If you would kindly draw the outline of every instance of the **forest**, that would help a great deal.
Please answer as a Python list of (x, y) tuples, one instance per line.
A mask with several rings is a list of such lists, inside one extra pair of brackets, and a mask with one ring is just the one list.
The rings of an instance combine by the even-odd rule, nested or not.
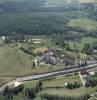
[[(77, 11), (73, 10), (73, 11), (56, 12), (35, 12), (25, 13), (21, 13), (1, 14), (0, 17), (0, 33), (1, 37), (3, 35), (14, 35), (18, 34), (17, 35), (21, 34), (22, 36), (22, 34), (31, 35), (38, 35), (43, 34), (41, 35), (56, 34), (66, 34), (68, 37), (68, 34), (72, 34), (70, 32), (72, 31), (82, 33), (85, 35), (93, 34), (96, 33), (96, 30), (88, 31), (80, 27), (76, 27), (68, 26), (68, 22), (69, 23), (71, 19), (79, 19), (79, 18), (78, 14), (81, 13), (82, 18), (87, 17), (86, 13), (89, 15), (90, 13), (85, 12), (83, 11), (79, 11), (81, 12)], [(97, 18), (93, 19), (94, 17), (91, 15), (91, 17), (93, 20), (97, 20), (95, 19)]]
[[(66, 34), (67, 38), (69, 36), (75, 36), (75, 32), (77, 32), (76, 36), (80, 35), (79, 36), (81, 37), (83, 35), (88, 36), (86, 35), (92, 36), (96, 36), (97, 31), (96, 24), (97, 26), (96, 20), (97, 22), (97, 14), (96, 16), (97, 11), (85, 9), (66, 9), (63, 7), (55, 7), (45, 8), (44, 10), (43, 6), (45, 2), (45, 0), (19, 0), (21, 1), (15, 0), (3, 0), (5, 1), (0, 0), (0, 36), (4, 35), (6, 36), (13, 35), (11, 36), (20, 35), (43, 35), (60, 34)], [(86, 22), (87, 24), (85, 25), (91, 24), (90, 27), (94, 24), (95, 28), (94, 30), (86, 30), (86, 26), (83, 26), (85, 24), (82, 22), (83, 18), (87, 19)], [(79, 20), (80, 23), (82, 23), (82, 28), (80, 24), (79, 26), (77, 25), (73, 27), (73, 25), (69, 25), (68, 23), (70, 23), (73, 19), (75, 24), (76, 20)]]

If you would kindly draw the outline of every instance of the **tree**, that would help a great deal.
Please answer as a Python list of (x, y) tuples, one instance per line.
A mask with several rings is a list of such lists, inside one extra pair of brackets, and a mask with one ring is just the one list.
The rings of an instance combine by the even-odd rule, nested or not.
[(6, 95), (9, 91), (10, 88), (7, 86), (6, 86), (3, 92), (3, 95)]
[(68, 66), (69, 65), (68, 61), (65, 61), (65, 66)]
[(88, 53), (86, 54), (91, 54), (93, 51), (92, 44), (85, 44), (84, 49), (83, 47), (84, 52)]
[(19, 86), (12, 89), (12, 90), (14, 94), (14, 95), (18, 95), (18, 93), (22, 92), (24, 88), (24, 85), (22, 84), (20, 85)]
[(39, 83), (39, 90), (42, 90), (43, 86), (43, 85), (42, 81), (39, 81), (38, 85)]
[(35, 68), (36, 64), (35, 65), (35, 61), (33, 61), (33, 68)]
[(36, 94), (35, 89), (33, 88), (29, 89), (28, 87), (25, 91), (25, 97), (26, 95), (28, 99), (32, 99), (35, 98)]
[(11, 89), (7, 86), (6, 86), (3, 92), (3, 96), (7, 99), (5, 100), (11, 100), (13, 97), (13, 93), (12, 89)]

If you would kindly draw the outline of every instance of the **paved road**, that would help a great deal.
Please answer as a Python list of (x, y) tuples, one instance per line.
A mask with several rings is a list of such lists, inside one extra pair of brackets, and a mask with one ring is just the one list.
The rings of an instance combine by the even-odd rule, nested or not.
[[(15, 82), (22, 82), (32, 80), (37, 80), (47, 78), (54, 77), (59, 75), (63, 75), (71, 73), (78, 72), (83, 69), (83, 68), (83, 67), (79, 68), (69, 69), (67, 70), (59, 71), (48, 73), (36, 75), (25, 76), (23, 77), (16, 78), (16, 80), (11, 81), (1, 87), (0, 88), (0, 92), (2, 92), (6, 86), (9, 86), (14, 85)], [(84, 67), (84, 70), (85, 69), (89, 70), (88, 69), (96, 68), (97, 67), (97, 63), (93, 63), (95, 64), (89, 64), (88, 66)]]
[(85, 69), (91, 69), (97, 67), (97, 63), (95, 64), (94, 64), (84, 67), (77, 68), (66, 70), (54, 72), (42, 74), (37, 75), (33, 75), (27, 76), (16, 78), (16, 80), (20, 82), (24, 81), (35, 80), (46, 78), (47, 78), (60, 75), (67, 74), (80, 71), (81, 70), (84, 68)]

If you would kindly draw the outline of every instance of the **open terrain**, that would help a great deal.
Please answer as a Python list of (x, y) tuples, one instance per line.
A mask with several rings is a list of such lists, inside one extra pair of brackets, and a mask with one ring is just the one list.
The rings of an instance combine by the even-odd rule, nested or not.
[[(0, 86), (8, 82), (9, 81), (13, 80), (17, 77), (29, 75), (33, 78), (33, 74), (39, 74), (39, 78), (40, 77), (40, 73), (52, 72), (53, 71), (63, 70), (69, 66), (74, 67), (75, 65), (79, 65), (77, 67), (83, 67), (88, 65), (87, 62), (89, 61), (93, 61), (97, 60), (97, 10), (95, 9), (93, 4), (97, 4), (97, 0), (78, 0), (82, 3), (86, 3), (82, 5), (82, 8), (75, 8), (77, 1), (76, 3), (72, 2), (74, 4), (73, 6), (69, 4), (70, 5), (67, 4), (64, 8), (64, 4), (69, 0), (0, 0)], [(41, 79), (43, 86), (42, 90), (37, 92), (36, 96), (36, 100), (40, 99), (41, 95), (47, 94), (50, 95), (54, 96), (55, 95), (60, 96), (77, 97), (82, 96), (87, 94), (91, 95), (93, 93), (97, 92), (97, 85), (93, 87), (89, 87), (87, 88), (83, 86), (79, 76), (79, 74), (75, 75), (65, 76), (60, 76), (55, 78), (45, 80)], [(34, 88), (36, 88), (39, 81), (35, 80), (31, 81), (27, 81), (23, 83), (24, 87), (23, 91), (18, 94), (19, 95), (14, 95), (13, 100), (23, 100), (25, 96), (25, 91), (27, 88), (32, 89), (31, 92), (35, 92)], [(69, 89), (64, 86), (64, 83), (69, 83), (74, 84), (72, 83), (77, 82), (81, 87), (73, 89)], [(35, 43), (31, 41), (34, 39), (43, 39), (43, 43)], [(1, 92), (0, 96), (0, 100), (4, 100), (4, 99)], [(92, 77), (93, 80), (97, 80), (97, 77)], [(57, 64), (55, 64), (51, 62), (55, 62)], [(11, 93), (11, 91), (8, 92)], [(17, 90), (18, 86), (16, 89)]]
[[(97, 88), (97, 86), (93, 87), (86, 88), (86, 87), (81, 86), (80, 88), (74, 89), (69, 89), (65, 88), (64, 83), (68, 83), (79, 82), (77, 83), (82, 84), (80, 79), (79, 75), (71, 75), (69, 76), (60, 76), (56, 78), (44, 80), (42, 81), (43, 85), (43, 89), (36, 95), (36, 99), (34, 100), (38, 100), (38, 99), (40, 100), (41, 95), (47, 94), (50, 95), (64, 96), (73, 97), (77, 97), (82, 96), (86, 94), (91, 94), (95, 92), (96, 92)], [(24, 91), (28, 88), (34, 88), (38, 82), (39, 81), (27, 81), (29, 82), (25, 82), (24, 85), (24, 90), (16, 96), (14, 96), (13, 100), (17, 100), (18, 98), (18, 100), (23, 99), (24, 95)], [(2, 96), (1, 98), (3, 98)]]
[(10, 81), (14, 79), (13, 77), (0, 77), (0, 86), (1, 86)]
[(74, 50), (76, 44), (76, 47), (80, 49), (81, 51), (85, 46), (85, 44), (94, 44), (92, 43), (97, 42), (97, 38), (93, 37), (86, 37), (82, 38), (80, 42), (74, 42), (70, 41), (69, 44), (71, 49)]
[[(58, 66), (54, 65), (51, 69), (51, 65), (47, 64), (47, 65), (38, 66), (37, 64), (36, 68), (33, 68), (33, 62), (37, 57), (38, 59), (37, 55), (35, 58), (33, 55), (28, 54), (24, 52), (19, 48), (18, 43), (9, 43), (7, 44), (3, 43), (1, 39), (0, 40), (0, 76), (6, 76), (13, 77), (26, 75), (30, 74), (34, 74), (46, 72), (57, 70), (65, 68), (64, 67), (64, 65), (56, 65)], [(44, 51), (46, 48), (46, 50), (48, 49), (47, 46), (43, 45), (39, 46), (41, 45), (35, 45), (31, 43), (30, 44), (28, 43), (21, 43), (21, 47), (22, 46), (27, 49), (30, 45), (32, 51), (35, 53)], [(37, 37), (36, 35), (34, 38)], [(44, 38), (46, 39), (45, 36)], [(33, 49), (34, 46), (34, 51)]]
[(82, 19), (72, 19), (68, 24), (69, 26), (74, 27), (79, 27), (87, 31), (95, 31), (97, 28), (97, 22), (90, 19), (84, 18), (80, 18)]

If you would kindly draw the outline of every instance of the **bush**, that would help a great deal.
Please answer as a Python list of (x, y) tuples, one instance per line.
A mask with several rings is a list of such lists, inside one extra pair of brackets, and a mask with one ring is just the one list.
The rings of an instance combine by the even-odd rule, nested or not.
[(43, 99), (48, 100), (88, 100), (90, 97), (90, 95), (88, 94), (78, 97), (74, 97), (64, 96), (53, 95), (43, 94), (45, 95), (41, 95), (41, 100), (45, 100)]
[(27, 96), (27, 98), (31, 99), (35, 98), (36, 94), (35, 89), (33, 88), (29, 89), (28, 87), (25, 92), (25, 96)]
[(12, 89), (14, 95), (18, 95), (18, 93), (22, 92), (24, 88), (24, 85), (22, 84), (23, 85), (19, 85), (19, 86)]
[(68, 89), (80, 88), (78, 87), (82, 86), (76, 82), (75, 81), (72, 85), (72, 83), (68, 83), (67, 86)]

